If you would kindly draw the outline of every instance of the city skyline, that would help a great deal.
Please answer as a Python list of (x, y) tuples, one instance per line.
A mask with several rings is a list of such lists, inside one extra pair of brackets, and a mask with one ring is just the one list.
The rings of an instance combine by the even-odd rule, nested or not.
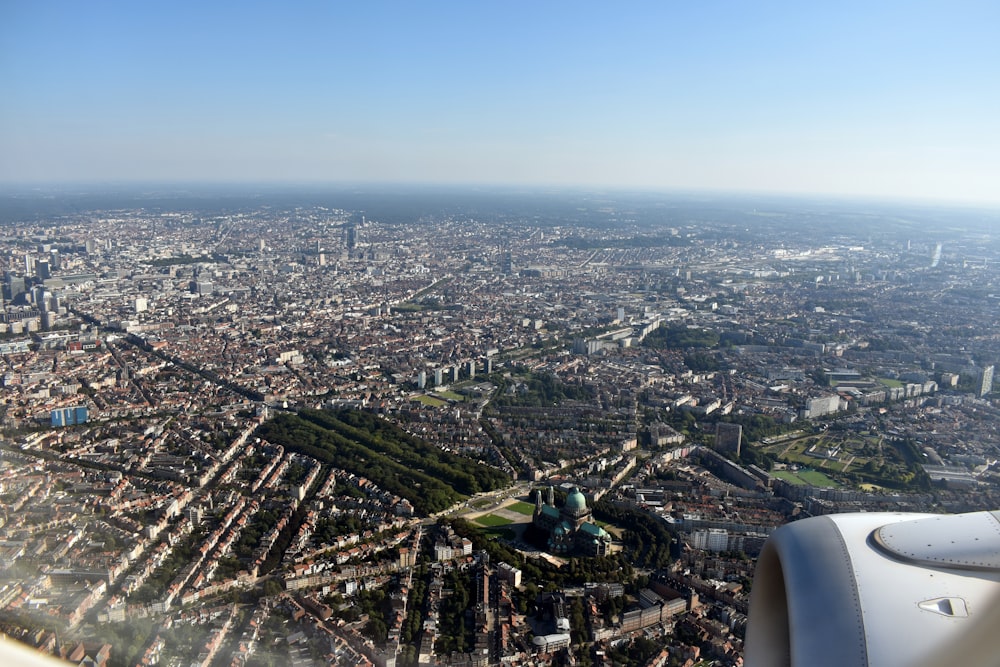
[[(728, 667), (754, 660), (753, 624), (769, 623), (753, 606), (785, 595), (757, 595), (774, 564), (765, 545), (837, 515), (881, 523), (919, 512), (951, 512), (950, 526), (999, 506), (997, 365), (1000, 255), (989, 216), (975, 210), (753, 202), (617, 196), (351, 192), (247, 195), (142, 191), (90, 194), (54, 188), (6, 199), (25, 211), (2, 226), (0, 318), (0, 631), (10, 638), (0, 655), (18, 663), (16, 640), (50, 655), (112, 667), (145, 664), (473, 666), (576, 664), (644, 667), (706, 657)], [(866, 575), (827, 590), (826, 606), (874, 595), (897, 610), (938, 594), (916, 581), (898, 596)], [(858, 540), (808, 540), (814, 552), (897, 572), (911, 567), (869, 547), (867, 529)], [(966, 649), (960, 637), (928, 632), (898, 651), (904, 663), (939, 647)], [(847, 610), (881, 645), (895, 640), (894, 629)], [(974, 578), (963, 594), (978, 601), (991, 591)], [(817, 603), (809, 586), (795, 585), (789, 593)], [(827, 556), (802, 561), (830, 571)]]
[(306, 3), (289, 9), (259, 5), (210, 7), (51, 4), (0, 9), (0, 74), (9, 92), (0, 116), (0, 183), (143, 181), (316, 183), (493, 184), (542, 187), (567, 186), (833, 195), (997, 204), (994, 183), (1000, 173), (1000, 96), (994, 85), (1000, 50), (990, 33), (999, 9), (983, 2), (806, 7), (793, 4), (683, 6), (640, 3), (624, 9), (595, 4), (485, 5), (381, 3), (360, 7)]

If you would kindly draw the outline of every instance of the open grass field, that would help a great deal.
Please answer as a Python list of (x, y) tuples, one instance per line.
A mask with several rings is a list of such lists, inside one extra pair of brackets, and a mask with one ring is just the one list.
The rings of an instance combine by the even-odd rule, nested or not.
[(442, 407), (448, 404), (444, 401), (430, 396), (424, 395), (416, 396), (414, 400), (430, 407)]
[(777, 478), (785, 481), (793, 485), (807, 485), (804, 481), (790, 471), (784, 470), (778, 471), (771, 471), (771, 475)]
[(529, 503), (521, 501), (509, 505), (505, 508), (526, 516), (532, 516), (534, 512), (535, 506)]
[(842, 486), (821, 472), (815, 470), (805, 469), (801, 469), (795, 472), (789, 470), (779, 471), (772, 471), (771, 474), (776, 477), (784, 480), (794, 485), (809, 485), (817, 487), (838, 488)]
[(456, 401), (464, 401), (464, 397), (457, 393), (450, 391), (439, 391), (434, 393), (438, 396), (444, 399)]
[(491, 513), (474, 519), (474, 522), (482, 526), (489, 527), (497, 527), (509, 525), (515, 523), (509, 519)]
[(470, 502), (470, 505), (474, 508), (478, 509), (482, 509), (488, 506), (494, 502), (491, 498), (479, 498)]
[(818, 487), (837, 488), (842, 486), (821, 472), (813, 470), (799, 470), (797, 475), (808, 484)]

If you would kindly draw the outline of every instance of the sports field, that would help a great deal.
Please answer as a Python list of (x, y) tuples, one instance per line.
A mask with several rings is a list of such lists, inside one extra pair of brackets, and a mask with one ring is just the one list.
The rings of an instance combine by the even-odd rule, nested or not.
[(421, 403), (430, 407), (441, 407), (447, 405), (445, 401), (426, 395), (419, 395), (413, 399)]

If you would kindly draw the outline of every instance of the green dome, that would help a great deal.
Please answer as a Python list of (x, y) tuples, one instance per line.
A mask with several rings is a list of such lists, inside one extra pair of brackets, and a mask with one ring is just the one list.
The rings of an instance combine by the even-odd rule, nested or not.
[(565, 507), (567, 511), (574, 512), (582, 512), (586, 510), (586, 500), (584, 495), (578, 488), (574, 488), (568, 495), (566, 500)]

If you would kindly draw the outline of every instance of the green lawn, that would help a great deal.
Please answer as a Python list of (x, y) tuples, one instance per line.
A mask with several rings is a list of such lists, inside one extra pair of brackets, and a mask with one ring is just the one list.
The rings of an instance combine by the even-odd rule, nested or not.
[(494, 502), (491, 498), (479, 498), (478, 499), (471, 501), (470, 504), (473, 508), (480, 509), (485, 508)]
[(434, 393), (441, 398), (457, 401), (464, 401), (464, 397), (461, 395), (451, 391), (439, 391)]
[(898, 388), (904, 386), (902, 382), (894, 379), (886, 378), (879, 378), (879, 382), (885, 386), (891, 388)]
[(421, 395), (414, 398), (414, 400), (430, 407), (441, 407), (447, 405), (445, 401), (425, 395)]
[(839, 488), (839, 484), (821, 472), (813, 470), (800, 470), (797, 475), (808, 484), (818, 487), (824, 487)]
[(512, 520), (493, 514), (488, 514), (474, 519), (474, 522), (487, 527), (494, 527), (505, 526), (514, 523)]
[(823, 473), (819, 471), (808, 469), (801, 469), (797, 472), (792, 472), (787, 470), (781, 471), (770, 471), (773, 476), (786, 481), (794, 485), (809, 485), (817, 487), (823, 487), (838, 488), (842, 486)]
[(806, 483), (792, 472), (785, 470), (779, 471), (771, 471), (771, 475), (779, 479), (781, 479), (793, 485), (805, 485)]
[(526, 516), (532, 516), (534, 512), (535, 506), (529, 503), (521, 501), (515, 503), (506, 507), (505, 508)]

